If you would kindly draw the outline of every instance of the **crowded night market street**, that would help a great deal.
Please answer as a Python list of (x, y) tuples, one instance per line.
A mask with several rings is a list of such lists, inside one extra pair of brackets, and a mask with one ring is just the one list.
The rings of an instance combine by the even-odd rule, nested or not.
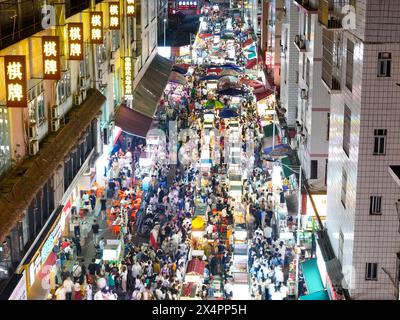
[[(215, 300), (233, 300), (237, 299), (272, 300), (295, 299), (296, 256), (294, 232), (296, 217), (287, 214), (284, 195), (293, 191), (278, 162), (266, 161), (264, 149), (280, 143), (278, 132), (272, 138), (271, 125), (275, 110), (274, 91), (266, 79), (266, 85), (260, 78), (260, 63), (252, 31), (239, 15), (230, 15), (216, 6), (204, 7), (199, 30), (190, 56), (181, 58), (174, 66), (157, 112), (157, 120), (145, 139), (124, 133), (120, 135), (106, 165), (104, 185), (99, 184), (82, 197), (83, 207), (76, 214), (73, 237), (61, 239), (55, 251), (57, 255), (56, 269), (49, 272), (50, 291), (46, 293), (42, 289), (32, 290), (31, 299), (38, 299), (46, 294), (48, 299), (65, 300), (188, 300), (192, 299)], [(175, 125), (177, 132), (170, 129), (171, 124)]]

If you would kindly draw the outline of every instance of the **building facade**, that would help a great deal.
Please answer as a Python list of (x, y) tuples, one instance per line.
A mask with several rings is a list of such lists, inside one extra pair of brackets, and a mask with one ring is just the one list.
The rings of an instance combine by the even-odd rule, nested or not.
[[(400, 241), (398, 207), (399, 191), (397, 166), (400, 161), (398, 142), (400, 138), (398, 103), (400, 96), (399, 84), (400, 64), (400, 25), (399, 21), (400, 7), (398, 1), (361, 0), (347, 2), (345, 9), (343, 1), (319, 0), (319, 21), (323, 29), (322, 34), (323, 40), (322, 77), (323, 83), (330, 96), (330, 122), (329, 145), (327, 221), (326, 226), (335, 254), (340, 262), (344, 276), (344, 284), (353, 299), (399, 299), (399, 263)], [(389, 28), (383, 28), (382, 21), (389, 22)]]
[(296, 124), (298, 155), (311, 190), (317, 193), (326, 192), (329, 139), (330, 95), (325, 89), (321, 80), (322, 64), (322, 28), (318, 21), (318, 0), (305, 2), (297, 1), (292, 1), (298, 10), (299, 18), (299, 26), (293, 42), (299, 53), (296, 76), (296, 81), (298, 85), (296, 119)]
[[(0, 293), (3, 299), (8, 299), (15, 285), (15, 278), (22, 275), (25, 282), (25, 297), (29, 295), (42, 269), (49, 263), (48, 259), (53, 245), (63, 235), (69, 235), (71, 214), (77, 208), (81, 192), (89, 189), (102, 173), (97, 172), (95, 163), (103, 154), (107, 155), (113, 142), (115, 111), (122, 102), (131, 107), (135, 107), (134, 95), (157, 53), (157, 20), (159, 7), (156, 0), (134, 1), (136, 16), (127, 16), (127, 7), (130, 1), (124, 0), (113, 2), (119, 4), (119, 10), (111, 7), (111, 3), (105, 1), (49, 0), (45, 1), (9, 1), (0, 3), (0, 57), (26, 56), (27, 106), (23, 108), (11, 108), (7, 106), (8, 100), (5, 79), (10, 74), (0, 68), (0, 258)], [(60, 78), (55, 80), (44, 79), (44, 72), (42, 43), (44, 36), (56, 36), (59, 40), (59, 66)], [(98, 44), (91, 43), (94, 36), (95, 22), (101, 24)], [(72, 50), (82, 55), (80, 60), (72, 60)], [(73, 40), (82, 41), (79, 47), (70, 48)], [(14, 19), (16, 30), (10, 29), (10, 16)], [(93, 18), (94, 13), (103, 14), (98, 20)], [(42, 14), (43, 7), (48, 8), (47, 15)], [(115, 20), (109, 14), (115, 10)]]

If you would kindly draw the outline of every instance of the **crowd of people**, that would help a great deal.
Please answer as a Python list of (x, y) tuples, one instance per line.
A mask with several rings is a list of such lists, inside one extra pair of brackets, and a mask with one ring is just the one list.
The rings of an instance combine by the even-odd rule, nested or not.
[[(178, 165), (166, 163), (163, 157), (155, 157), (151, 165), (145, 168), (139, 164), (140, 157), (147, 152), (149, 147), (143, 140), (122, 135), (120, 147), (109, 158), (106, 188), (95, 194), (87, 195), (83, 200), (88, 203), (95, 216), (91, 228), (96, 253), (87, 266), (84, 261), (75, 262), (72, 269), (65, 266), (71, 247), (75, 246), (78, 253), (79, 241), (61, 243), (60, 272), (55, 278), (60, 287), (52, 286), (57, 300), (94, 300), (179, 300), (184, 281), (189, 252), (193, 244), (192, 223), (199, 202), (206, 207), (206, 224), (205, 239), (215, 239), (215, 246), (206, 247), (202, 259), (205, 264), (204, 279), (198, 298), (213, 299), (216, 292), (210, 283), (215, 276), (222, 276), (224, 299), (232, 299), (232, 235), (233, 215), (238, 202), (229, 193), (229, 184), (221, 177), (226, 177), (229, 157), (229, 137), (231, 130), (228, 119), (221, 118), (219, 109), (214, 111), (213, 126), (219, 132), (218, 139), (207, 146), (213, 162), (209, 172), (202, 170), (200, 156), (205, 145), (205, 103), (210, 100), (218, 101), (226, 108), (233, 107), (232, 98), (207, 89), (206, 82), (201, 80), (207, 73), (209, 60), (205, 54), (211, 50), (211, 43), (204, 41), (198, 48), (200, 55), (205, 57), (204, 63), (193, 65), (185, 78), (185, 84), (170, 83), (165, 91), (156, 116), (158, 127), (166, 133), (167, 143), (165, 153), (173, 152), (169, 148), (170, 140), (168, 126), (171, 121), (176, 121), (178, 132), (189, 132), (178, 136), (178, 150), (185, 146), (190, 159), (178, 156)], [(244, 91), (237, 108), (241, 147), (244, 152), (249, 151), (249, 156), (242, 159), (245, 179), (242, 201), (249, 213), (249, 228), (251, 239), (249, 254), (249, 265), (251, 277), (251, 294), (254, 299), (277, 299), (288, 297), (284, 271), (290, 258), (290, 249), (277, 238), (274, 217), (274, 197), (270, 183), (270, 179), (261, 159), (261, 152), (263, 145), (261, 120), (254, 105), (254, 98), (251, 88), (240, 82), (246, 76), (238, 71), (238, 88)], [(217, 24), (223, 24), (228, 18), (234, 32), (242, 32), (243, 24), (216, 9), (210, 9), (206, 16), (211, 33)], [(122, 241), (123, 247), (120, 260), (112, 262), (103, 259), (103, 253), (108, 241), (101, 230)], [(236, 42), (234, 46), (238, 54), (234, 63), (243, 68), (245, 61), (240, 44)], [(79, 239), (78, 225), (74, 231), (75, 237)], [(100, 210), (96, 213), (96, 203), (101, 201)]]

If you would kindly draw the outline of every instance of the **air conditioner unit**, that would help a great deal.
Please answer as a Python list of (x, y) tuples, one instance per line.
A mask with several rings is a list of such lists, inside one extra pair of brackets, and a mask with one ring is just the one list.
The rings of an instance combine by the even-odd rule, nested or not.
[(109, 73), (114, 73), (115, 71), (115, 65), (110, 62), (109, 67)]
[(302, 89), (301, 92), (301, 99), (306, 100), (308, 99), (308, 91), (306, 89)]
[(86, 100), (87, 96), (87, 89), (83, 89), (85, 90), (81, 90), (81, 103)]
[(53, 132), (57, 132), (59, 130), (60, 126), (60, 119), (53, 119), (51, 122), (51, 131)]
[(51, 118), (54, 119), (59, 118), (59, 112), (58, 107), (57, 105), (53, 105), (51, 108)]
[(78, 94), (74, 95), (74, 105), (77, 106), (81, 105), (82, 101), (82, 97), (81, 94)]
[(79, 87), (82, 88), (86, 88), (86, 79), (84, 77), (80, 77), (82, 78), (79, 78)]
[(33, 156), (36, 155), (39, 151), (39, 141), (37, 140), (32, 140), (29, 144), (29, 155)]
[(37, 136), (38, 127), (36, 123), (32, 123), (29, 125), (28, 132), (29, 139), (35, 139)]

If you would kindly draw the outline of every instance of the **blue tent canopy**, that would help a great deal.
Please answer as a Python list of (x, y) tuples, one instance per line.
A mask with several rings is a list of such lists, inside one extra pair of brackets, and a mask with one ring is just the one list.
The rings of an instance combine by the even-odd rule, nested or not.
[[(286, 144), (278, 144), (280, 145), (276, 145), (274, 149), (288, 148), (289, 146)], [(264, 148), (264, 153), (267, 154), (271, 153), (273, 149), (272, 147), (266, 147), (268, 148)]]
[(238, 66), (234, 64), (224, 64), (218, 67), (223, 68), (225, 68), (232, 69), (240, 71), (243, 71), (241, 70), (243, 69)]
[(208, 75), (203, 77), (202, 77), (198, 80), (201, 81), (215, 80), (219, 80), (221, 77), (222, 76), (214, 75)]
[(181, 74), (184, 75), (187, 73), (187, 72), (188, 71), (183, 68), (176, 66), (174, 66), (172, 70), (173, 71)]
[(219, 115), (219, 117), (224, 118), (231, 118), (238, 117), (239, 115), (236, 111), (228, 108), (224, 109), (223, 109)]
[(244, 95), (247, 93), (242, 90), (237, 89), (233, 88), (228, 88), (230, 89), (225, 89), (217, 91), (218, 94), (222, 95), (237, 96)]

